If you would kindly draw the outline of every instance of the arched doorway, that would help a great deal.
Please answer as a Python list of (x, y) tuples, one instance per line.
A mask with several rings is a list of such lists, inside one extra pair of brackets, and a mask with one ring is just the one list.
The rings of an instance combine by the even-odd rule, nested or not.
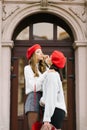
[[(14, 44), (14, 48), (12, 50), (12, 65), (11, 84), (11, 130), (28, 130), (27, 125), (27, 121), (26, 117), (24, 113), (24, 104), (26, 96), (24, 92), (24, 82), (23, 69), (24, 67), (27, 63), (25, 56), (26, 52), (26, 49), (30, 46), (36, 43), (38, 43), (42, 46), (43, 50), (43, 52), (47, 54), (51, 54), (52, 51), (56, 49), (61, 50), (65, 55), (67, 59), (67, 63), (66, 66), (63, 71), (64, 80), (63, 81), (63, 85), (66, 102), (68, 113), (65, 118), (63, 126), (63, 130), (73, 130), (77, 129), (75, 127), (75, 83), (74, 56), (74, 51), (72, 45), (74, 40), (72, 32), (67, 23), (57, 16), (55, 16), (51, 14), (42, 13), (38, 13), (25, 18), (26, 19), (22, 20), (16, 28), (13, 35)], [(19, 35), (20, 31), (22, 33), (23, 30), (23, 35), (26, 34), (25, 38), (25, 40), (21, 33), (21, 38)], [(40, 33), (40, 34), (38, 33), (39, 31)], [(45, 27), (45, 32), (44, 30)]]

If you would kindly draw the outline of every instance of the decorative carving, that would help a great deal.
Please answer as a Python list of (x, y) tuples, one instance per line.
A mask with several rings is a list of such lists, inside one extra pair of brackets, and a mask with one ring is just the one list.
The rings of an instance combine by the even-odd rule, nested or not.
[(14, 13), (21, 7), (17, 6), (9, 12), (6, 10), (6, 6), (4, 4), (3, 6), (3, 16), (2, 20), (4, 21)]
[(48, 0), (41, 0), (41, 7), (46, 9), (48, 5)]
[(74, 7), (70, 7), (72, 8), (69, 8), (77, 17), (81, 19), (82, 22), (86, 22), (86, 12), (85, 7), (78, 7), (80, 8)]

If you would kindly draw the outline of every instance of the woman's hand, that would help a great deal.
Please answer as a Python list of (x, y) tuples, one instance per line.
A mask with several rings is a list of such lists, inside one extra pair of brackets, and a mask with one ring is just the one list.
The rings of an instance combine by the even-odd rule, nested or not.
[(49, 122), (44, 122), (44, 126), (48, 129), (46, 130), (51, 130), (52, 126)]
[(40, 103), (40, 104), (43, 108), (45, 105), (45, 104), (41, 102)]
[(42, 96), (39, 102), (40, 106), (44, 107), (45, 105), (44, 101), (43, 103), (43, 98)]

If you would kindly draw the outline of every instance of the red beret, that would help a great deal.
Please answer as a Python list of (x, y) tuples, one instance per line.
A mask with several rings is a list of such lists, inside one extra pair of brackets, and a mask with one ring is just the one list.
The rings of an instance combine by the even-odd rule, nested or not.
[(41, 49), (41, 46), (38, 44), (36, 44), (31, 47), (27, 49), (27, 51), (26, 55), (27, 59), (30, 59), (32, 55), (37, 49)]
[(66, 61), (66, 59), (63, 53), (59, 51), (55, 50), (51, 55), (51, 60), (54, 65), (59, 68), (64, 68)]

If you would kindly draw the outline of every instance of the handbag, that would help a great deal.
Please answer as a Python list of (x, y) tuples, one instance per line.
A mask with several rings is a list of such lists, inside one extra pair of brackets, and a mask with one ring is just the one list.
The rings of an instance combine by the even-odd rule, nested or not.
[(44, 123), (38, 121), (36, 122), (32, 125), (32, 130), (40, 130), (43, 124)]
[[(44, 125), (42, 122), (36, 121), (38, 122), (35, 122), (32, 126), (32, 130), (47, 130), (49, 129), (45, 126)], [(51, 130), (55, 130), (55, 128), (53, 126)]]

